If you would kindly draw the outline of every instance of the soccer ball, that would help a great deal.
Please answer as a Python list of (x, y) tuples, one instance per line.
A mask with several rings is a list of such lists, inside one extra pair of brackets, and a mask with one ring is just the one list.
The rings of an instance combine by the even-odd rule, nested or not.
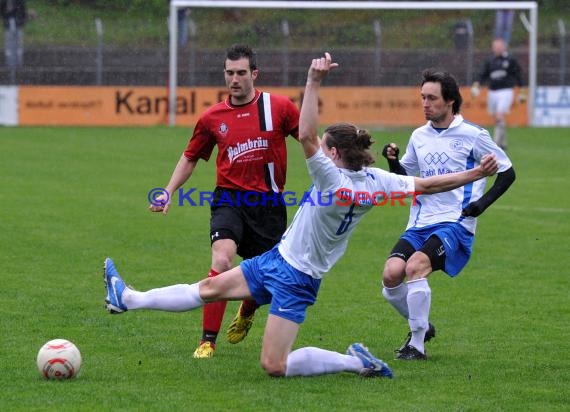
[(41, 347), (37, 355), (37, 367), (39, 372), (44, 378), (61, 380), (74, 378), (79, 372), (82, 360), (80, 352), (76, 346), (70, 341), (63, 339), (55, 339), (47, 342)]

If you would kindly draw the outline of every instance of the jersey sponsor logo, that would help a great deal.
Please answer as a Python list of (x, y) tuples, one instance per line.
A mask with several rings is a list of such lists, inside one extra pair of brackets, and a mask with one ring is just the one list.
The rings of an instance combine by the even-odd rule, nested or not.
[(242, 156), (258, 151), (263, 150), (268, 150), (269, 146), (269, 140), (258, 137), (254, 139), (247, 139), (247, 141), (228, 147), (227, 151), (230, 162), (231, 163)]
[(444, 164), (449, 160), (449, 156), (444, 152), (440, 153), (436, 152), (434, 153), (428, 152), (424, 158), (424, 160), (428, 165), (435, 164), (433, 165), (440, 164)]
[(452, 173), (456, 173), (453, 171), (446, 167), (439, 167), (436, 169), (432, 168), (425, 170), (421, 170), (419, 175), (423, 178), (439, 175), (449, 174)]
[[(490, 79), (495, 80), (497, 80), (505, 78), (507, 75), (507, 74), (506, 70), (493, 70), (490, 75)], [(508, 68), (508, 64), (507, 62), (507, 66)]]
[(347, 188), (341, 188), (334, 192), (337, 199), (334, 203), (339, 206), (386, 206), (390, 200), (390, 206), (394, 206), (398, 204), (402, 206), (406, 205), (404, 201), (407, 197), (412, 196), (412, 203), (415, 207), (417, 201), (416, 197), (422, 194), (421, 192), (401, 191), (392, 191), (388, 193), (383, 191), (377, 191), (372, 193), (365, 191), (353, 191)]

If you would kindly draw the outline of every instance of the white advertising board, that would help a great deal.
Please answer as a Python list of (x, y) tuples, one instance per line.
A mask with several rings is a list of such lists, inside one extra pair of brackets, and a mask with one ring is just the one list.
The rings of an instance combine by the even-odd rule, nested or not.
[(18, 125), (18, 90), (17, 86), (7, 86), (3, 87), (0, 87), (0, 125), (10, 126), (14, 126)]

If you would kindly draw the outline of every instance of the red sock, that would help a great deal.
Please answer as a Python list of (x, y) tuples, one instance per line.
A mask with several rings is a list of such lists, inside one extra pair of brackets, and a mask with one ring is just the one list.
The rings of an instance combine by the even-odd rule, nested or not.
[(254, 313), (259, 306), (257, 304), (254, 300), (243, 300), (241, 305), (240, 314), (245, 317), (250, 316)]
[[(225, 301), (219, 301), (206, 304), (203, 307), (203, 330), (204, 334), (203, 339), (215, 342), (216, 337), (220, 330), (227, 302)], [(208, 277), (214, 277), (220, 274), (213, 269), (209, 270)]]

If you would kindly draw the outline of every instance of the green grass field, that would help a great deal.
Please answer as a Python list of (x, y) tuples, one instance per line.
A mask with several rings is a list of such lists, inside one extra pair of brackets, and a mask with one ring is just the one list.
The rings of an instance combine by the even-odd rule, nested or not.
[[(431, 360), (419, 364), (393, 361), (393, 349), (399, 346), (407, 333), (407, 325), (381, 297), (379, 282), (383, 260), (407, 223), (407, 207), (382, 207), (370, 213), (355, 234), (346, 255), (324, 281), (317, 304), (310, 309), (295, 346), (316, 346), (343, 352), (350, 343), (362, 341), (394, 368), (395, 380), (365, 380), (350, 373), (310, 378), (274, 379), (265, 376), (258, 363), (262, 332), (267, 310), (262, 308), (246, 341), (230, 346), (221, 335), (215, 358), (195, 361), (191, 355), (201, 335), (201, 311), (179, 314), (143, 311), (110, 317), (103, 308), (104, 290), (101, 271), (104, 258), (111, 255), (127, 282), (140, 289), (197, 281), (205, 275), (210, 264), (208, 207), (173, 206), (167, 217), (147, 211), (149, 189), (164, 186), (188, 138), (188, 129), (149, 128), (0, 128), (1, 281), (0, 411), (56, 410), (61, 411), (93, 410), (292, 411), (561, 411), (570, 408), (570, 340), (569, 167), (570, 140), (567, 129), (510, 129), (510, 153), (518, 175), (513, 188), (480, 218), (472, 260), (460, 276), (452, 280), (440, 272), (432, 275), (432, 321), (438, 329), (438, 336), (426, 346)], [(78, 379), (62, 382), (43, 380), (36, 371), (35, 356), (42, 343), (59, 336), (74, 341), (83, 354), (83, 366)], [(310, 185), (298, 145), (291, 143), (288, 190), (301, 191)], [(202, 163), (184, 188), (212, 189), (214, 182), (214, 162)], [(410, 130), (377, 132), (377, 151), (389, 140), (405, 144)], [(237, 303), (229, 303), (223, 330), (233, 316)]]

